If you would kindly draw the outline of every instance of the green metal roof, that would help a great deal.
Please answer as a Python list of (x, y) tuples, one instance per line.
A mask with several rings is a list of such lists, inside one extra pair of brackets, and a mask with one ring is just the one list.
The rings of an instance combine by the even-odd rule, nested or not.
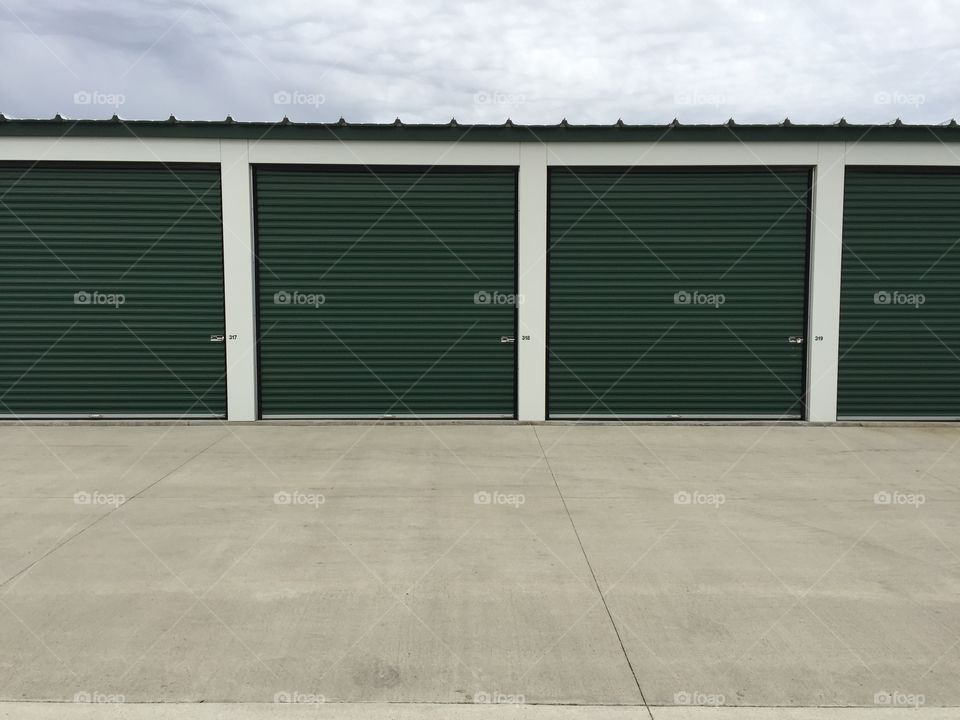
[(629, 125), (619, 121), (611, 125), (572, 125), (564, 121), (555, 125), (517, 125), (508, 120), (503, 125), (449, 123), (445, 124), (407, 124), (397, 121), (387, 124), (349, 123), (342, 119), (333, 123), (296, 123), (285, 118), (277, 122), (238, 122), (229, 117), (222, 121), (181, 121), (172, 116), (167, 120), (123, 120), (116, 116), (106, 120), (72, 120), (57, 116), (52, 119), (9, 119), (0, 114), (0, 137), (106, 137), (259, 139), (348, 140), (384, 141), (391, 140), (508, 142), (525, 141), (561, 142), (684, 141), (841, 141), (858, 142), (893, 141), (960, 142), (960, 124), (955, 120), (939, 125), (909, 125), (898, 121), (884, 125), (851, 125), (844, 120), (828, 125), (793, 124), (788, 119), (779, 124), (738, 124), (731, 120), (723, 124), (681, 124), (675, 120), (667, 125)]

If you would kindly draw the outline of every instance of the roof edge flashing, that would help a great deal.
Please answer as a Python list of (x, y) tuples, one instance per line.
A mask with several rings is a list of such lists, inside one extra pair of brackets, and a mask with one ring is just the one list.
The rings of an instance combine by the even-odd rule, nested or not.
[(729, 121), (722, 124), (681, 124), (675, 120), (666, 125), (628, 125), (620, 121), (612, 125), (574, 125), (564, 121), (558, 125), (523, 125), (510, 122), (499, 124), (461, 124), (454, 121), (442, 124), (404, 124), (398, 119), (391, 123), (349, 123), (343, 119), (332, 123), (298, 123), (285, 118), (276, 122), (244, 122), (230, 118), (220, 121), (180, 120), (173, 117), (163, 120), (125, 120), (116, 117), (104, 120), (56, 118), (52, 119), (16, 119), (6, 116), (0, 124), (0, 137), (154, 138), (348, 141), (533, 142), (733, 142), (754, 141), (802, 142), (819, 141), (857, 142), (886, 141), (960, 142), (960, 126), (954, 121), (936, 125), (887, 124), (881, 125), (855, 125), (843, 120), (835, 124), (796, 124), (788, 121), (777, 124), (742, 124)]

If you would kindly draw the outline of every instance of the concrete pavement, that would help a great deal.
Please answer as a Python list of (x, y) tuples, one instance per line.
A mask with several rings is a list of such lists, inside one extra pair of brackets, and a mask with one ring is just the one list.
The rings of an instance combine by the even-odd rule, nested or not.
[[(219, 701), (234, 718), (279, 710), (274, 699), (301, 698), (303, 705), (282, 704), (284, 717), (351, 717), (380, 708), (389, 717), (501, 717), (577, 717), (750, 718), (893, 718), (920, 705), (928, 718), (955, 716), (960, 690), (960, 427), (370, 425), (276, 426), (0, 426), (0, 647), (0, 717), (57, 711), (64, 717), (217, 717)], [(123, 699), (124, 705), (73, 704), (74, 699)]]
[(955, 708), (836, 708), (678, 707), (534, 705), (477, 705), (365, 703), (279, 706), (275, 704), (187, 703), (99, 705), (38, 703), (0, 703), (0, 720), (275, 720), (279, 718), (286, 720), (636, 720), (641, 717), (656, 720), (956, 720)]

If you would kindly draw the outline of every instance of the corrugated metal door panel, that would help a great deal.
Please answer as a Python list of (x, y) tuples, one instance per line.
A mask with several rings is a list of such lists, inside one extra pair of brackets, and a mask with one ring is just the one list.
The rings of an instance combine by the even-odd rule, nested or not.
[(839, 373), (838, 382), (838, 415), (847, 418), (918, 418), (943, 419), (960, 417), (960, 172), (850, 168), (846, 172), (844, 211)]
[(803, 347), (787, 340), (804, 334), (809, 172), (805, 170), (557, 170), (551, 172), (550, 205), (549, 413), (551, 417), (800, 417), (803, 409)]
[(221, 205), (218, 170), (151, 166), (0, 166), (0, 335), (4, 340), (0, 359), (0, 414), (23, 416), (224, 416), (226, 403), (224, 344), (210, 342), (210, 335), (224, 332)]
[(259, 269), (261, 405), (263, 416), (514, 416), (515, 344), (501, 342), (501, 336), (514, 336), (516, 174), (512, 171), (389, 171), (257, 168), (256, 195)]

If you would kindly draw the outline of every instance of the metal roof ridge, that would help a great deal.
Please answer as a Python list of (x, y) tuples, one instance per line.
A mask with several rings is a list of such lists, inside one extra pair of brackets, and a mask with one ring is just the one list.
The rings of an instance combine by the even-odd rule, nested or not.
[(333, 122), (298, 122), (286, 117), (271, 121), (242, 121), (229, 116), (222, 120), (181, 119), (171, 115), (167, 119), (83, 118), (66, 118), (59, 114), (52, 118), (13, 118), (0, 114), (0, 137), (130, 138), (251, 139), (390, 141), (542, 142), (761, 142), (868, 141), (960, 142), (960, 125), (954, 120), (933, 124), (907, 124), (901, 119), (881, 124), (854, 124), (841, 117), (836, 123), (798, 123), (787, 118), (775, 123), (740, 123), (731, 118), (721, 123), (682, 123), (676, 118), (666, 124), (629, 124), (620, 119), (611, 124), (574, 124), (565, 119), (556, 124), (522, 124), (509, 119), (502, 123), (461, 123), (456, 120), (433, 123), (405, 123), (399, 117), (392, 122), (349, 122), (342, 117)]
[(722, 122), (681, 123), (677, 118), (663, 123), (627, 123), (620, 119), (611, 124), (589, 123), (574, 124), (563, 118), (559, 123), (517, 123), (508, 118), (502, 123), (491, 122), (461, 123), (453, 119), (446, 122), (424, 123), (405, 123), (398, 117), (391, 122), (349, 122), (342, 117), (334, 121), (319, 121), (298, 122), (286, 116), (278, 120), (238, 120), (228, 114), (223, 120), (201, 119), (181, 119), (172, 114), (167, 118), (145, 118), (133, 119), (120, 117), (116, 114), (109, 118), (73, 118), (56, 113), (53, 118), (34, 118), (14, 117), (0, 112), (0, 118), (9, 122), (37, 124), (58, 124), (65, 123), (102, 124), (121, 122), (130, 125), (157, 125), (171, 123), (182, 125), (210, 126), (259, 127), (282, 125), (292, 125), (303, 128), (318, 127), (385, 128), (437, 128), (534, 128), (603, 129), (617, 128), (630, 129), (665, 129), (673, 127), (694, 128), (807, 128), (821, 129), (842, 127), (857, 128), (878, 128), (901, 127), (909, 128), (938, 127), (950, 127), (958, 124), (954, 118), (935, 123), (906, 123), (900, 118), (882, 123), (851, 123), (842, 117), (834, 123), (796, 123), (787, 118), (778, 122), (761, 122), (743, 123), (730, 118)]

